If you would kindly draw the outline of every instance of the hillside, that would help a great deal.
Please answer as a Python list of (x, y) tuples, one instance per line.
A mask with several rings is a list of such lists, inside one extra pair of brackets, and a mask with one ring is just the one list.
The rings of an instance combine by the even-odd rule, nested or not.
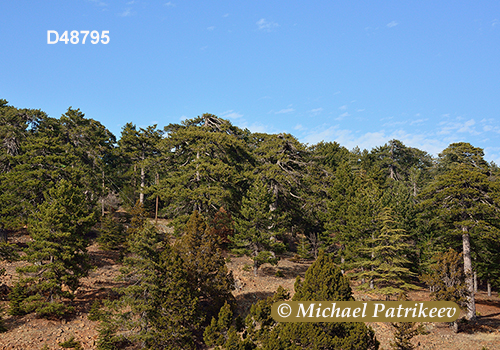
[[(77, 309), (72, 318), (64, 320), (56, 320), (36, 319), (31, 315), (16, 317), (4, 314), (5, 322), (8, 331), (0, 334), (0, 350), (43, 349), (63, 349), (57, 344), (74, 336), (76, 340), (80, 342), (83, 349), (95, 349), (98, 322), (88, 320), (88, 313), (93, 302), (98, 299), (113, 297), (113, 290), (118, 284), (115, 279), (119, 272), (118, 254), (101, 251), (95, 243), (88, 250), (96, 268), (82, 281), (82, 285), (78, 290), (73, 304)], [(413, 340), (418, 349), (429, 349), (452, 350), (456, 349), (469, 350), (486, 348), (491, 350), (500, 348), (500, 300), (496, 292), (489, 298), (483, 290), (477, 294), (477, 309), (480, 316), (478, 322), (473, 325), (461, 325), (461, 333), (455, 334), (446, 324), (424, 324), (425, 329), (430, 333), (418, 336)], [(248, 257), (237, 257), (230, 255), (228, 266), (235, 276), (237, 288), (234, 292), (238, 305), (238, 312), (244, 315), (253, 303), (260, 299), (268, 297), (281, 285), (293, 293), (293, 286), (296, 276), (303, 276), (310, 263), (296, 263), (287, 258), (282, 259), (276, 268), (265, 264), (259, 272), (259, 276), (255, 277), (249, 268), (251, 261)], [(370, 324), (374, 329), (383, 349), (389, 349), (389, 343), (392, 338), (392, 326), (384, 323)], [(15, 278), (15, 268), (21, 266), (23, 262), (3, 263), (7, 273), (0, 278), (1, 283), (11, 286)], [(429, 293), (423, 289), (410, 294), (411, 300), (429, 300)], [(23, 247), (30, 238), (26, 235), (21, 233), (11, 238), (13, 243)], [(370, 300), (376, 296), (355, 292), (356, 300)], [(285, 277), (274, 277), (277, 270), (281, 271)], [(5, 309), (8, 305), (4, 295), (1, 304)]]

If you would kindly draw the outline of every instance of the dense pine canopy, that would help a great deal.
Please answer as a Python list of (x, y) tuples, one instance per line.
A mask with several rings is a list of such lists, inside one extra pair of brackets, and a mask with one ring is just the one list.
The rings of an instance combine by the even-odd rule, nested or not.
[[(138, 289), (124, 289), (125, 298), (133, 298), (138, 293), (151, 293), (200, 306), (205, 315), (198, 315), (192, 310), (184, 314), (157, 301), (147, 305), (127, 304), (133, 308), (148, 307), (152, 324), (159, 328), (135, 335), (147, 344), (158, 344), (150, 337), (166, 337), (165, 330), (197, 317), (198, 323), (205, 326), (230, 297), (233, 280), (227, 271), (221, 249), (237, 254), (247, 254), (253, 261), (256, 276), (262, 264), (278, 264), (282, 256), (318, 257), (326, 261), (318, 269), (331, 268), (326, 279), (335, 277), (336, 290), (346, 283), (334, 265), (382, 298), (406, 292), (424, 275), (431, 271), (431, 257), (451, 250), (462, 254), (467, 298), (468, 318), (475, 318), (474, 296), (472, 276), (476, 273), (485, 285), (500, 288), (498, 267), (500, 252), (500, 173), (496, 164), (485, 161), (483, 150), (464, 142), (453, 143), (435, 158), (422, 150), (404, 145), (400, 140), (392, 140), (371, 150), (347, 149), (334, 141), (305, 146), (290, 134), (252, 133), (212, 114), (207, 114), (162, 128), (155, 125), (142, 128), (127, 122), (118, 140), (101, 123), (70, 107), (60, 118), (49, 117), (43, 111), (17, 108), (0, 99), (0, 234), (6, 241), (13, 230), (26, 229), (33, 241), (23, 256), (30, 265), (20, 270), (23, 277), (12, 299), (18, 313), (56, 309), (54, 302), (71, 294), (88, 270), (86, 248), (92, 236), (90, 232), (98, 217), (103, 217), (93, 229), (99, 231), (97, 239), (103, 248), (119, 250), (132, 272), (146, 284)], [(170, 244), (145, 222), (156, 216), (170, 220), (175, 230), (172, 236), (178, 244)], [(188, 327), (174, 341), (189, 347), (197, 347), (204, 333)], [(112, 219), (113, 211), (119, 208), (135, 214), (131, 223), (124, 226)], [(305, 293), (322, 293), (321, 287), (298, 283), (296, 298)], [(182, 297), (156, 278), (163, 276), (188, 293)], [(178, 312), (178, 318), (173, 324), (165, 318), (169, 312)], [(33, 289), (23, 291), (19, 286), (28, 285)], [(192, 331), (196, 341), (188, 340)], [(352, 332), (366, 332), (360, 328)]]

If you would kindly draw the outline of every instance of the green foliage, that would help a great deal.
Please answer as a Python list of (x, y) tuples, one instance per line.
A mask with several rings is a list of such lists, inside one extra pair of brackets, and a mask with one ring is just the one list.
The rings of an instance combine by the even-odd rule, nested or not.
[[(198, 302), (197, 294), (190, 282), (184, 262), (180, 256), (151, 224), (146, 224), (142, 229), (129, 236), (130, 255), (124, 258), (124, 265), (121, 278), (127, 285), (120, 289), (121, 298), (110, 305), (110, 309), (105, 322), (109, 326), (103, 326), (101, 334), (102, 346), (112, 347), (117, 342), (127, 341), (133, 344), (142, 344), (147, 348), (175, 348), (192, 349), (195, 345), (194, 338), (195, 330), (199, 328), (201, 316), (197, 308)], [(123, 339), (116, 336), (123, 333)]]
[(99, 300), (95, 300), (92, 304), (88, 314), (88, 319), (92, 321), (98, 321), (102, 319), (105, 315), (101, 309), (101, 302), (100, 304)]
[(172, 218), (177, 229), (181, 229), (193, 211), (196, 210), (207, 218), (212, 218), (218, 210), (222, 207), (230, 213), (237, 213), (243, 193), (248, 186), (247, 173), (249, 166), (253, 161), (244, 142), (244, 132), (234, 126), (228, 121), (211, 114), (204, 114), (200, 117), (183, 121), (181, 125), (172, 123), (164, 128), (168, 136), (160, 142), (160, 149), (162, 153), (161, 171), (166, 176), (160, 176), (160, 184), (151, 188), (151, 193), (159, 195), (166, 205), (165, 211), (168, 218)]
[(443, 252), (436, 255), (434, 259), (434, 264), (430, 266), (429, 273), (423, 275), (421, 279), (431, 290), (431, 296), (433, 300), (453, 301), (462, 308), (466, 307), (468, 292), (465, 280), (465, 275), (463, 266), (462, 255), (450, 248), (447, 252)]
[[(82, 112), (70, 108), (59, 120), (51, 118), (41, 111), (24, 110), (22, 113), (8, 117), (9, 128), (15, 127), (9, 131), (9, 147), (7, 151), (7, 164), (8, 171), (0, 173), (0, 203), (0, 220), (8, 228), (16, 229), (27, 224), (32, 212), (45, 200), (44, 194), (62, 179), (79, 185), (85, 193), (86, 199), (93, 204), (91, 200), (102, 196), (105, 189), (102, 184), (106, 161), (113, 148), (114, 136), (98, 122), (85, 118)], [(0, 116), (0, 134), (2, 131), (2, 120)]]
[(122, 129), (120, 140), (118, 142), (120, 155), (121, 157), (125, 180), (132, 188), (134, 192), (132, 195), (136, 198), (135, 193), (139, 192), (139, 200), (142, 205), (146, 202), (144, 196), (148, 178), (147, 175), (149, 169), (154, 168), (157, 161), (155, 158), (159, 155), (159, 144), (163, 134), (162, 130), (157, 130), (155, 125), (137, 130), (136, 126), (131, 123), (127, 123)]
[(97, 239), (100, 247), (105, 250), (122, 250), (124, 244), (126, 240), (125, 231), (122, 225), (114, 219), (112, 214), (109, 214), (101, 218), (101, 223), (100, 234)]
[[(426, 221), (433, 231), (437, 231), (445, 235), (462, 238), (464, 269), (466, 276), (466, 284), (469, 291), (467, 306), (467, 319), (476, 319), (472, 274), (473, 272), (472, 259), (474, 252), (470, 247), (479, 246), (487, 240), (497, 240), (500, 236), (500, 223), (498, 219), (498, 212), (500, 208), (500, 201), (498, 185), (489, 175), (488, 163), (484, 162), (482, 149), (474, 147), (466, 143), (456, 143), (451, 145), (440, 154), (438, 174), (433, 182), (428, 185), (421, 193), (419, 207), (421, 211), (421, 220)], [(488, 266), (495, 269), (492, 265)]]
[(207, 316), (215, 316), (226, 300), (232, 302), (233, 298), (231, 291), (234, 287), (234, 279), (232, 273), (228, 271), (219, 243), (219, 238), (215, 233), (212, 227), (209, 227), (197, 211), (194, 211), (185, 227), (185, 233), (176, 246), (187, 270), (189, 282), (193, 289), (199, 292), (197, 296), (199, 300), (198, 311)]
[(77, 350), (83, 349), (82, 348), (80, 342), (76, 341), (75, 340), (73, 335), (72, 337), (65, 341), (58, 344), (63, 348), (71, 348)]
[(0, 242), (0, 260), (5, 260), (10, 262), (15, 261), (19, 259), (19, 255), (17, 251), (17, 247), (15, 245), (5, 242)]
[(271, 195), (265, 186), (261, 181), (256, 181), (243, 199), (240, 213), (241, 217), (236, 220), (236, 232), (232, 238), (232, 242), (235, 247), (233, 250), (235, 253), (244, 254), (251, 257), (254, 262), (254, 274), (256, 275), (259, 268), (262, 264), (269, 263), (276, 266), (280, 258), (275, 254), (284, 251), (285, 245), (277, 239), (278, 234), (282, 232), (283, 227), (280, 227), (280, 216), (277, 210), (271, 210), (273, 200)]
[(307, 237), (304, 235), (302, 235), (299, 240), (297, 248), (297, 253), (300, 258), (305, 260), (308, 259), (312, 258), (311, 250), (311, 246), (309, 241)]
[[(24, 259), (32, 264), (17, 269), (23, 277), (19, 280), (11, 302), (13, 313), (25, 313), (36, 312), (41, 316), (62, 315), (66, 312), (64, 304), (59, 302), (63, 298), (72, 298), (74, 291), (78, 288), (80, 278), (86, 276), (90, 267), (86, 249), (88, 242), (86, 235), (94, 223), (94, 213), (90, 211), (81, 189), (62, 179), (56, 187), (52, 188), (45, 195), (45, 200), (33, 215), (29, 229), (32, 239), (27, 249)], [(18, 289), (25, 288), (22, 292)]]
[(423, 334), (423, 327), (414, 323), (410, 322), (400, 322), (396, 323), (391, 323), (395, 329), (393, 341), (390, 343), (392, 350), (412, 350), (416, 347), (411, 343), (411, 339), (417, 335)]
[[(286, 300), (289, 296), (282, 288), (275, 295), (264, 301), (260, 301), (252, 307), (249, 315), (246, 320), (248, 336), (254, 344), (259, 344), (260, 348), (265, 349), (295, 350), (300, 349), (378, 349), (379, 343), (375, 338), (374, 332), (363, 323), (358, 322), (340, 323), (283, 323), (277, 324), (272, 318), (270, 314), (271, 305), (278, 300)], [(340, 270), (334, 263), (332, 258), (321, 251), (317, 259), (307, 271), (303, 282), (298, 277), (295, 286), (296, 292), (292, 300), (296, 301), (305, 300), (320, 300), (343, 301), (353, 300), (348, 280), (342, 274)]]
[(351, 275), (357, 279), (365, 282), (359, 287), (362, 289), (372, 288), (376, 293), (384, 295), (388, 299), (392, 296), (406, 292), (410, 289), (415, 289), (418, 287), (408, 282), (413, 275), (416, 275), (409, 270), (410, 261), (405, 256), (409, 249), (409, 245), (406, 241), (408, 236), (403, 229), (395, 228), (396, 224), (393, 217), (392, 209), (385, 207), (379, 216), (379, 220), (381, 223), (381, 228), (372, 239), (368, 241), (368, 247), (363, 249), (368, 253), (369, 259), (357, 261), (354, 265), (362, 270)]
[[(291, 343), (287, 348), (293, 348), (292, 344), (299, 345), (304, 349), (324, 348), (341, 349), (352, 349), (356, 348), (373, 349), (378, 349), (378, 343), (375, 338), (372, 330), (368, 328), (362, 323), (356, 323), (287, 323), (281, 332), (281, 339), (285, 339)], [(292, 300), (296, 301), (305, 300), (320, 300), (343, 301), (353, 300), (352, 294), (348, 279), (343, 276), (339, 268), (335, 265), (332, 257), (320, 252), (318, 258), (307, 271), (304, 282), (297, 279), (295, 286), (296, 292)]]

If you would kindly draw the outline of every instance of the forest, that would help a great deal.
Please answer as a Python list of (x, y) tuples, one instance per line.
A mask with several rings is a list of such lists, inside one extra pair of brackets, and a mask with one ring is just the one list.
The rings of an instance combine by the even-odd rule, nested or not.
[[(467, 323), (477, 319), (475, 296), (478, 288), (494, 294), (500, 286), (500, 168), (485, 160), (483, 150), (465, 142), (452, 143), (436, 157), (394, 139), (370, 150), (347, 149), (336, 142), (323, 142), (313, 145), (304, 144), (291, 134), (253, 133), (215, 115), (207, 113), (174, 125), (139, 127), (127, 122), (117, 138), (100, 122), (71, 107), (59, 118), (50, 117), (43, 111), (12, 106), (0, 98), (0, 258), (2, 262), (23, 261), (6, 293), (8, 302), (2, 313), (17, 317), (30, 314), (37, 318), (60, 319), (75, 312), (72, 301), (81, 281), (93, 268), (86, 248), (95, 241), (102, 250), (119, 253), (121, 266), (120, 287), (106, 300), (94, 303), (88, 317), (99, 322), (97, 349), (376, 349), (380, 347), (372, 329), (363, 323), (298, 324), (288, 323), (278, 324), (270, 317), (270, 306), (277, 300), (353, 300), (353, 289), (377, 294), (380, 301), (407, 298), (409, 291), (426, 288), (434, 300), (452, 300), (461, 306)], [(264, 266), (278, 266), (283, 258), (312, 263), (303, 278), (297, 278), (293, 293), (280, 287), (272, 297), (256, 301), (247, 314), (238, 314), (233, 291), (238, 285), (227, 264), (230, 258), (248, 256), (251, 274), (260, 277)], [(393, 349), (412, 349), (408, 334), (416, 334), (416, 324), (395, 326), (401, 336), (395, 337)], [(11, 243), (11, 236), (26, 231), (31, 240), (24, 247)], [(169, 223), (167, 230), (159, 230), (157, 221)]]

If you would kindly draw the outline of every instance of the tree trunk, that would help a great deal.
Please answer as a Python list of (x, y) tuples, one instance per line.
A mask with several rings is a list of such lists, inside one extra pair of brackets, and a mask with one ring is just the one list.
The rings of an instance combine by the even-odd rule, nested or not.
[(491, 297), (491, 285), (490, 281), (487, 281), (487, 292), (489, 297)]
[(341, 256), (341, 264), (342, 268), (341, 271), (343, 275), (345, 272), (343, 268), (344, 264), (345, 264), (345, 260), (344, 256)]
[(475, 270), (473, 274), (474, 280), (474, 293), (477, 293), (478, 289), (477, 273)]
[(145, 178), (145, 171), (144, 167), (141, 167), (141, 182), (140, 187), (141, 185), (140, 198), (140, 203), (143, 204), (144, 202), (144, 196)]
[[(156, 199), (155, 216), (155, 223), (159, 222), (158, 221), (158, 213), (159, 199), (158, 195), (156, 195)], [(159, 181), (159, 175), (160, 174), (156, 173), (156, 185), (158, 185)]]
[(105, 210), (104, 199), (105, 188), (105, 184), (104, 169), (102, 172), (102, 186), (103, 190), (102, 201), (102, 208), (101, 206), (102, 211), (101, 213), (104, 218), (105, 214)]
[(462, 233), (463, 243), (463, 253), (464, 267), (464, 271), (466, 275), (466, 284), (469, 294), (467, 298), (467, 319), (472, 321), (476, 320), (476, 312), (474, 290), (474, 285), (472, 269), (471, 252), (470, 240), (470, 236), (468, 232), (468, 227), (462, 227), (463, 235)]
[[(370, 289), (374, 289), (374, 287), (373, 274), (370, 277), (369, 285)], [(371, 261), (374, 261), (375, 259), (375, 255), (373, 250), (372, 249), (371, 256)], [(374, 269), (374, 267), (372, 264), (371, 266), (371, 270), (373, 273)], [(372, 232), (372, 241), (374, 241), (374, 235)]]
[(254, 264), (253, 269), (254, 276), (257, 276), (258, 274), (259, 265), (257, 261), (258, 260), (254, 260)]

